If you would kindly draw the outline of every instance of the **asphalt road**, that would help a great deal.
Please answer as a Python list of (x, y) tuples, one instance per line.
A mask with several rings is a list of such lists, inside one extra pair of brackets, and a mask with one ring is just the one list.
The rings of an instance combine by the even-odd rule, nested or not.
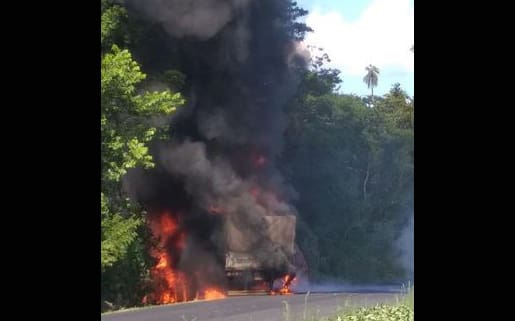
[[(314, 316), (318, 318), (333, 316), (338, 310), (348, 306), (358, 306), (371, 305), (382, 302), (394, 302), (398, 294), (394, 293), (312, 293), (307, 296), (307, 304), (305, 304), (306, 294), (300, 294), (281, 296), (253, 296), (231, 297), (219, 300), (209, 301), (200, 301), (160, 306), (102, 314), (101, 321), (282, 321), (286, 320), (295, 321), (300, 321), (304, 319), (304, 313), (308, 319)], [(289, 318), (285, 318), (285, 310), (289, 310)], [(287, 302), (287, 306), (283, 301)]]

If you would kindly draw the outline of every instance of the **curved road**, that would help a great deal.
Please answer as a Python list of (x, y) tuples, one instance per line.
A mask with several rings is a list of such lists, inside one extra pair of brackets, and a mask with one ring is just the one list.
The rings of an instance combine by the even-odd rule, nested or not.
[[(337, 311), (342, 309), (346, 306), (358, 306), (371, 305), (382, 302), (394, 302), (399, 293), (374, 293), (312, 293), (308, 295), (300, 294), (281, 296), (249, 296), (231, 297), (219, 300), (207, 301), (199, 301), (159, 306), (101, 314), (101, 321), (282, 321), (286, 320), (297, 321), (303, 320), (305, 314), (308, 319), (314, 317), (319, 318), (333, 316)], [(289, 317), (284, 317), (287, 309)], [(304, 303), (307, 297), (307, 304)]]

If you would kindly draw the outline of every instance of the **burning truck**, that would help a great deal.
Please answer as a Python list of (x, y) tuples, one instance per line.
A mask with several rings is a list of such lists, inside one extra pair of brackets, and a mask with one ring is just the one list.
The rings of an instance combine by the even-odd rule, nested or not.
[[(303, 15), (294, 2), (274, 0), (247, 1), (235, 0), (190, 1), (192, 5), (184, 6), (182, 1), (130, 1), (134, 9), (164, 28), (165, 34), (154, 33), (148, 38), (141, 37), (141, 47), (159, 48), (141, 63), (150, 70), (161, 71), (171, 69), (181, 71), (186, 76), (183, 91), (187, 102), (169, 119), (170, 139), (154, 142), (150, 149), (156, 164), (152, 170), (132, 172), (126, 179), (126, 188), (147, 210), (147, 222), (159, 244), (149, 250), (156, 262), (150, 273), (147, 294), (143, 301), (150, 305), (221, 297), (240, 292), (286, 293), (305, 275), (306, 265), (301, 252), (295, 242), (296, 212), (292, 202), (298, 196), (276, 163), (282, 154), (288, 119), (284, 111), (289, 101), (295, 94), (303, 72), (310, 64), (309, 54), (297, 39), (305, 32), (301, 24), (293, 23), (291, 15)], [(173, 57), (174, 64), (160, 57)], [(141, 55), (146, 57), (146, 48)]]
[(285, 294), (290, 292), (289, 287), (296, 276), (296, 268), (293, 261), (295, 252), (295, 237), (296, 217), (292, 215), (285, 215), (281, 216), (266, 216), (262, 218), (265, 228), (263, 233), (256, 233), (256, 230), (246, 228), (246, 226), (238, 226), (238, 221), (227, 217), (224, 226), (224, 232), (226, 239), (225, 270), (228, 282), (229, 293), (252, 292), (265, 292)]
[[(293, 207), (288, 203), (289, 197), (273, 179), (279, 177), (265, 157), (255, 157), (253, 153), (249, 153), (248, 161), (229, 162), (217, 156), (209, 157), (205, 143), (184, 141), (179, 144), (173, 143), (162, 149), (160, 160), (168, 175), (158, 170), (139, 179), (140, 186), (144, 187), (141, 198), (148, 209), (147, 222), (158, 244), (150, 248), (150, 254), (157, 260), (150, 272), (149, 293), (144, 302), (151, 304), (173, 303), (201, 299), (219, 298), (228, 295), (242, 293), (290, 294), (292, 282), (299, 280), (299, 271), (306, 271), (306, 265), (301, 252), (295, 242), (297, 218)], [(242, 169), (246, 163), (250, 170), (247, 174)]]
[(159, 244), (150, 251), (157, 262), (150, 272), (152, 293), (143, 298), (143, 304), (163, 304), (197, 300), (221, 299), (228, 295), (251, 294), (292, 294), (291, 286), (297, 279), (299, 272), (306, 273), (306, 267), (302, 254), (295, 242), (296, 215), (268, 215), (257, 217), (250, 223), (247, 216), (225, 213), (210, 217), (220, 223), (214, 225), (221, 236), (219, 246), (208, 251), (202, 250), (192, 233), (188, 236), (188, 226), (180, 215), (165, 211), (159, 215), (151, 215), (148, 224)]

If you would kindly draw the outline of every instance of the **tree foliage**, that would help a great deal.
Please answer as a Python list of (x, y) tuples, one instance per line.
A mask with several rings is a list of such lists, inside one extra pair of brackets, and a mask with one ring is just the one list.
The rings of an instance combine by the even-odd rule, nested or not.
[[(399, 250), (393, 245), (413, 209), (413, 109), (410, 99), (398, 85), (394, 86), (390, 93), (379, 99), (375, 108), (370, 108), (357, 96), (336, 94), (330, 90), (331, 86), (324, 85), (328, 80), (321, 74), (312, 71), (304, 76), (303, 86), (288, 108), (289, 125), (286, 135), (286, 144), (281, 163), (284, 173), (299, 194), (296, 206), (303, 224), (299, 225), (299, 241), (309, 264), (312, 278), (339, 278), (349, 281), (363, 281), (398, 280), (406, 277), (398, 259)], [(312, 90), (316, 88), (326, 88), (323, 90)]]
[(109, 0), (101, 0), (101, 46), (102, 52), (109, 50), (113, 44), (124, 44), (128, 42), (127, 23), (127, 11), (124, 7), (117, 5), (113, 5)]
[(112, 265), (121, 258), (125, 254), (126, 250), (136, 236), (136, 229), (140, 223), (140, 219), (130, 218), (124, 218), (118, 213), (113, 213), (109, 208), (105, 194), (101, 192), (101, 227), (102, 231), (101, 254), (101, 264), (103, 269)]
[(150, 123), (149, 118), (156, 115), (166, 115), (174, 111), (177, 106), (183, 104), (183, 99), (179, 93), (173, 94), (169, 91), (136, 93), (136, 85), (145, 78), (138, 65), (132, 58), (128, 50), (121, 50), (113, 45), (112, 52), (105, 55), (102, 60), (101, 100), (102, 104), (101, 124), (102, 136), (102, 177), (104, 181), (119, 181), (129, 168), (133, 168), (137, 166), (152, 167), (153, 163), (146, 144), (155, 136), (157, 128)]
[[(126, 9), (102, 0), (101, 39), (102, 46), (101, 69), (101, 229), (101, 266), (103, 273), (103, 297), (121, 302), (134, 304), (134, 295), (128, 295), (135, 287), (144, 271), (141, 264), (136, 266), (136, 275), (131, 277), (132, 283), (119, 278), (129, 270), (130, 262), (144, 262), (144, 255), (142, 235), (142, 211), (139, 205), (122, 192), (121, 181), (129, 169), (139, 167), (148, 168), (154, 166), (152, 158), (148, 151), (148, 144), (162, 128), (153, 123), (153, 117), (169, 115), (184, 102), (182, 96), (169, 90), (148, 92), (141, 85), (146, 76), (128, 50), (119, 48), (115, 43), (125, 38), (122, 20), (126, 15)], [(119, 291), (109, 292), (115, 284), (126, 286), (133, 284), (122, 296)], [(111, 281), (109, 287), (105, 282), (106, 278)], [(118, 278), (118, 282), (113, 281)]]

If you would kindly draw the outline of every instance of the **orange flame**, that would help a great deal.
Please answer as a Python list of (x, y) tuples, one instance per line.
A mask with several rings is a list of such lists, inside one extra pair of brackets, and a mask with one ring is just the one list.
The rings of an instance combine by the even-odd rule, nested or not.
[(288, 274), (281, 280), (282, 283), (281, 288), (277, 291), (272, 290), (270, 293), (272, 295), (278, 295), (276, 294), (285, 295), (289, 295), (293, 294), (293, 293), (290, 288), (290, 287), (295, 278), (296, 277)]
[(204, 291), (204, 299), (207, 300), (212, 300), (221, 299), (226, 297), (224, 293), (220, 290), (216, 288), (209, 288)]
[(161, 216), (160, 221), (161, 225), (161, 230), (157, 232), (160, 232), (161, 236), (166, 236), (170, 237), (171, 236), (176, 232), (177, 228), (177, 223), (168, 215), (165, 214)]
[[(155, 267), (151, 269), (151, 274), (154, 280), (158, 285), (154, 294), (152, 295), (153, 301), (158, 304), (162, 304), (179, 302), (187, 300), (187, 284), (183, 273), (178, 271), (174, 271), (172, 267), (171, 260), (168, 254), (164, 252), (157, 252), (154, 257), (158, 258), (158, 262)], [(147, 297), (146, 301), (149, 301)]]
[[(169, 253), (170, 250), (175, 251), (180, 254), (185, 247), (186, 241), (186, 234), (180, 230), (176, 219), (166, 212), (159, 217), (148, 222), (153, 234), (159, 241), (159, 246), (151, 250), (151, 254), (157, 261), (155, 266), (151, 268), (150, 273), (153, 284), (153, 292), (143, 297), (142, 304), (163, 304), (181, 302), (199, 298), (197, 293), (195, 298), (189, 297), (190, 288), (185, 274), (175, 268), (173, 258), (170, 256), (174, 253)], [(225, 297), (223, 291), (214, 287), (209, 287), (202, 291), (204, 295), (203, 299), (208, 300), (220, 299)], [(173, 240), (173, 244), (169, 243)]]
[(159, 239), (159, 244), (158, 248), (152, 250), (151, 254), (157, 261), (156, 265), (151, 270), (151, 276), (154, 283), (154, 293), (144, 297), (142, 301), (145, 304), (150, 303), (163, 304), (179, 302), (188, 300), (188, 288), (185, 276), (182, 272), (174, 270), (172, 259), (165, 249), (166, 242), (172, 237), (178, 236), (176, 243), (173, 244), (175, 249), (180, 250), (184, 249), (185, 238), (185, 234), (181, 233), (177, 235), (178, 231), (178, 223), (166, 212), (160, 216), (158, 220), (150, 221), (150, 225), (153, 235)]

